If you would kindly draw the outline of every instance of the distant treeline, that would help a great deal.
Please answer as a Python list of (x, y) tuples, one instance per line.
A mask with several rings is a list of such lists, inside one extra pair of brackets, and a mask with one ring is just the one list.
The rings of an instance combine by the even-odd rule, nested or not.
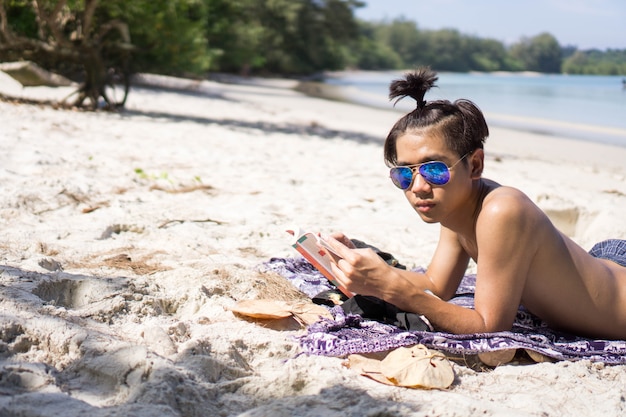
[(622, 75), (626, 73), (626, 50), (579, 50), (574, 46), (561, 46), (555, 37), (548, 33), (542, 33), (532, 37), (522, 39), (508, 47), (498, 40), (465, 35), (454, 29), (430, 30), (420, 30), (417, 24), (411, 20), (397, 19), (391, 21), (369, 22), (359, 22), (359, 48), (354, 49), (355, 66), (362, 69), (391, 69), (408, 68), (417, 65), (428, 65), (438, 70), (467, 72), (468, 71), (534, 71), (548, 73)]
[[(534, 71), (550, 73), (626, 75), (626, 50), (579, 50), (574, 46), (562, 46), (549, 32), (522, 39), (510, 47), (497, 40), (470, 36), (453, 29), (422, 30), (416, 22), (404, 19), (370, 22), (358, 20), (353, 12), (364, 4), (356, 0), (103, 0), (98, 2), (93, 30), (116, 21), (123, 21), (128, 28), (133, 49), (132, 70), (177, 75), (201, 75), (211, 72), (270, 75), (311, 75), (327, 70), (357, 69), (370, 70), (402, 69), (426, 64), (439, 71)], [(13, 32), (36, 38), (41, 30), (28, 0), (3, 0), (9, 24)], [(0, 43), (0, 60), (28, 58), (18, 50), (4, 51)], [(62, 2), (70, 11), (80, 14), (83, 1), (67, 0)], [(50, 0), (51, 8), (62, 0)]]

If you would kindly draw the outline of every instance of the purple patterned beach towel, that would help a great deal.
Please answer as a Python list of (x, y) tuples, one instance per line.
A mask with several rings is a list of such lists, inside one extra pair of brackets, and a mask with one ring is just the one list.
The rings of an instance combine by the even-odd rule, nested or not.
[[(609, 364), (626, 364), (626, 341), (598, 340), (575, 336), (550, 329), (545, 323), (521, 307), (518, 311), (512, 330), (503, 332), (460, 335), (442, 332), (418, 331), (408, 331), (393, 325), (365, 319), (359, 315), (345, 314), (340, 307), (331, 308), (334, 320), (324, 319), (310, 326), (306, 334), (300, 338), (300, 345), (303, 351), (310, 354), (343, 357), (350, 354), (379, 352), (420, 343), (430, 348), (458, 355), (469, 355), (508, 349), (527, 349), (557, 360), (587, 360)], [(311, 298), (323, 291), (331, 289), (331, 285), (315, 268), (302, 258), (274, 258), (263, 265), (263, 269), (275, 271), (289, 280), (299, 289)], [(475, 280), (475, 275), (466, 275), (463, 280), (456, 296), (450, 302), (472, 309)]]

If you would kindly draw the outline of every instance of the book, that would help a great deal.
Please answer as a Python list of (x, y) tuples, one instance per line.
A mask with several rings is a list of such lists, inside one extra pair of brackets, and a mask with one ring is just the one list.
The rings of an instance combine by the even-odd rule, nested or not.
[(331, 267), (331, 257), (336, 262), (341, 258), (324, 239), (324, 238), (311, 232), (304, 231), (298, 227), (294, 230), (287, 230), (287, 232), (293, 236), (292, 247), (298, 252), (319, 271), (334, 285), (343, 293), (350, 298), (355, 295), (345, 288), (339, 285)]

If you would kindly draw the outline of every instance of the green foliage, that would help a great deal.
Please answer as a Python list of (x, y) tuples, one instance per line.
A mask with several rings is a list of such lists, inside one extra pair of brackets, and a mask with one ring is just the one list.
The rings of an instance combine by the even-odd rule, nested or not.
[(9, 25), (14, 32), (34, 39), (37, 35), (37, 31), (38, 27), (36, 21), (36, 17), (31, 6), (29, 1), (25, 0), (13, 0), (8, 2), (7, 13), (7, 17)]
[(520, 61), (526, 70), (548, 73), (561, 73), (562, 53), (561, 48), (557, 40), (550, 33), (543, 33), (529, 39), (524, 39), (520, 42), (512, 46), (510, 52), (512, 57)]
[(126, 22), (129, 26), (131, 40), (136, 49), (133, 59), (133, 68), (137, 71), (142, 71), (176, 75), (200, 74), (209, 69), (215, 54), (208, 46), (205, 34), (205, 28), (208, 9), (202, 0), (109, 0), (102, 2), (99, 11), (99, 16), (104, 22), (108, 19), (118, 19)]
[(236, 72), (242, 70), (246, 72), (251, 68), (258, 68), (263, 66), (266, 61), (258, 51), (266, 37), (267, 30), (258, 21), (256, 12), (252, 7), (252, 3), (248, 0), (206, 0), (207, 14), (205, 30), (209, 46), (217, 51), (216, 63), (213, 69), (230, 72)]
[[(551, 70), (543, 56), (550, 56), (545, 50), (544, 44), (548, 43), (543, 35), (532, 39), (523, 44), (529, 51), (528, 56), (533, 57), (535, 61), (521, 59), (520, 54), (514, 55), (500, 41), (464, 35), (454, 29), (430, 30), (419, 30), (414, 22), (402, 18), (390, 21), (374, 22), (360, 22), (360, 37), (353, 60), (361, 69), (399, 69), (425, 65), (441, 71), (518, 71), (530, 68), (531, 63), (534, 71), (540, 64)], [(518, 50), (522, 50), (521, 45)]]
[(284, 74), (306, 74), (329, 69), (343, 69), (350, 61), (350, 55), (347, 48), (350, 42), (357, 40), (358, 26), (353, 14), (353, 8), (360, 6), (359, 2), (352, 0), (205, 0), (208, 7), (207, 38), (210, 46), (219, 50), (220, 55), (213, 70), (248, 74), (255, 71)]
[(468, 71), (472, 69), (468, 58), (464, 53), (468, 50), (464, 48), (465, 40), (457, 30), (445, 29), (425, 33), (427, 41), (428, 48), (425, 55), (427, 61), (432, 67), (442, 71)]
[[(132, 60), (135, 71), (142, 71), (176, 75), (201, 74), (210, 69), (215, 53), (208, 45), (206, 31), (208, 9), (206, 0), (100, 0), (93, 16), (94, 24), (91, 28), (91, 33), (95, 36), (105, 25), (118, 21), (125, 23), (129, 29), (131, 42), (134, 47)], [(32, 2), (27, 0), (5, 0), (3, 4), (6, 8), (9, 25), (14, 32), (33, 39), (38, 38), (38, 28)], [(82, 29), (77, 24), (84, 10), (85, 0), (68, 0), (63, 15), (66, 20), (63, 34), (71, 39), (71, 32)], [(62, 62), (37, 62), (49, 68), (61, 68), (62, 73), (64, 65)], [(42, 7), (51, 11), (56, 5), (58, 1), (41, 1)], [(10, 59), (33, 59), (40, 61), (48, 58), (23, 56), (17, 57), (13, 54)], [(114, 36), (117, 32), (109, 31), (110, 36)], [(101, 42), (107, 43), (106, 37)]]
[[(95, 15), (94, 31), (107, 22), (121, 21), (127, 24), (133, 46), (132, 57), (133, 71), (178, 75), (202, 75), (208, 71), (247, 74), (307, 75), (329, 70), (356, 68), (373, 70), (402, 69), (425, 64), (438, 71), (534, 71), (554, 73), (563, 72), (575, 74), (626, 74), (626, 50), (580, 51), (571, 46), (562, 47), (549, 32), (523, 39), (509, 47), (497, 40), (465, 35), (454, 29), (421, 30), (415, 22), (402, 18), (389, 21), (367, 22), (357, 20), (353, 12), (364, 4), (357, 0), (101, 0)], [(38, 28), (31, 0), (3, 0), (12, 32), (36, 39)], [(80, 13), (87, 0), (67, 0), (67, 6), (73, 13)], [(17, 59), (16, 51), (4, 52), (0, 49), (0, 59)], [(66, 36), (78, 28), (70, 17), (66, 26)], [(68, 65), (62, 60), (56, 60), (45, 67)], [(50, 8), (54, 7), (56, 0), (43, 3)]]
[(563, 73), (570, 74), (591, 74), (614, 75), (626, 75), (626, 50), (612, 50), (610, 49), (605, 52), (596, 50), (584, 51), (577, 51), (572, 55), (564, 60), (562, 68)]
[(548, 73), (599, 74), (626, 74), (626, 50), (590, 51), (579, 51), (573, 46), (561, 47), (555, 37), (548, 33), (543, 33), (531, 38), (524, 38), (510, 47), (497, 40), (464, 35), (453, 29), (433, 30), (420, 30), (415, 22), (402, 18), (390, 21), (368, 22), (360, 22), (360, 39), (353, 51), (352, 61), (361, 69), (400, 69), (426, 65), (440, 71), (535, 71)]
[(379, 25), (376, 29), (370, 32), (374, 35), (374, 38), (391, 50), (394, 51), (401, 60), (402, 67), (407, 63), (416, 64), (423, 58), (424, 49), (422, 44), (426, 41), (421, 37), (420, 32), (414, 22), (408, 21), (403, 18), (393, 20), (389, 25)]
[(379, 43), (367, 38), (362, 38), (357, 45), (357, 49), (360, 51), (364, 51), (366, 52), (355, 55), (350, 62), (352, 68), (353, 67), (365, 70), (375, 70), (398, 69), (403, 67), (403, 62), (398, 53), (386, 44)]
[(498, 41), (491, 39), (483, 39), (472, 37), (466, 39), (466, 44), (468, 59), (468, 65), (472, 70), (483, 71), (514, 70), (515, 66), (509, 58), (508, 53), (503, 44)]

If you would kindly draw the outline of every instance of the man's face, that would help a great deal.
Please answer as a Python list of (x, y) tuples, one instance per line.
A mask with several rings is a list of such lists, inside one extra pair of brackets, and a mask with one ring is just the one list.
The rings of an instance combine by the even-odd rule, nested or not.
[(443, 162), (447, 167), (453, 167), (450, 171), (450, 179), (445, 185), (437, 185), (430, 183), (419, 173), (418, 169), (414, 169), (412, 184), (404, 192), (407, 199), (414, 209), (426, 223), (444, 222), (450, 215), (455, 213), (457, 209), (461, 208), (471, 190), (471, 180), (468, 167), (461, 162), (455, 165), (461, 157), (449, 148), (441, 136), (436, 134), (424, 134), (406, 133), (398, 137), (396, 144), (398, 166), (412, 165), (435, 161)]

